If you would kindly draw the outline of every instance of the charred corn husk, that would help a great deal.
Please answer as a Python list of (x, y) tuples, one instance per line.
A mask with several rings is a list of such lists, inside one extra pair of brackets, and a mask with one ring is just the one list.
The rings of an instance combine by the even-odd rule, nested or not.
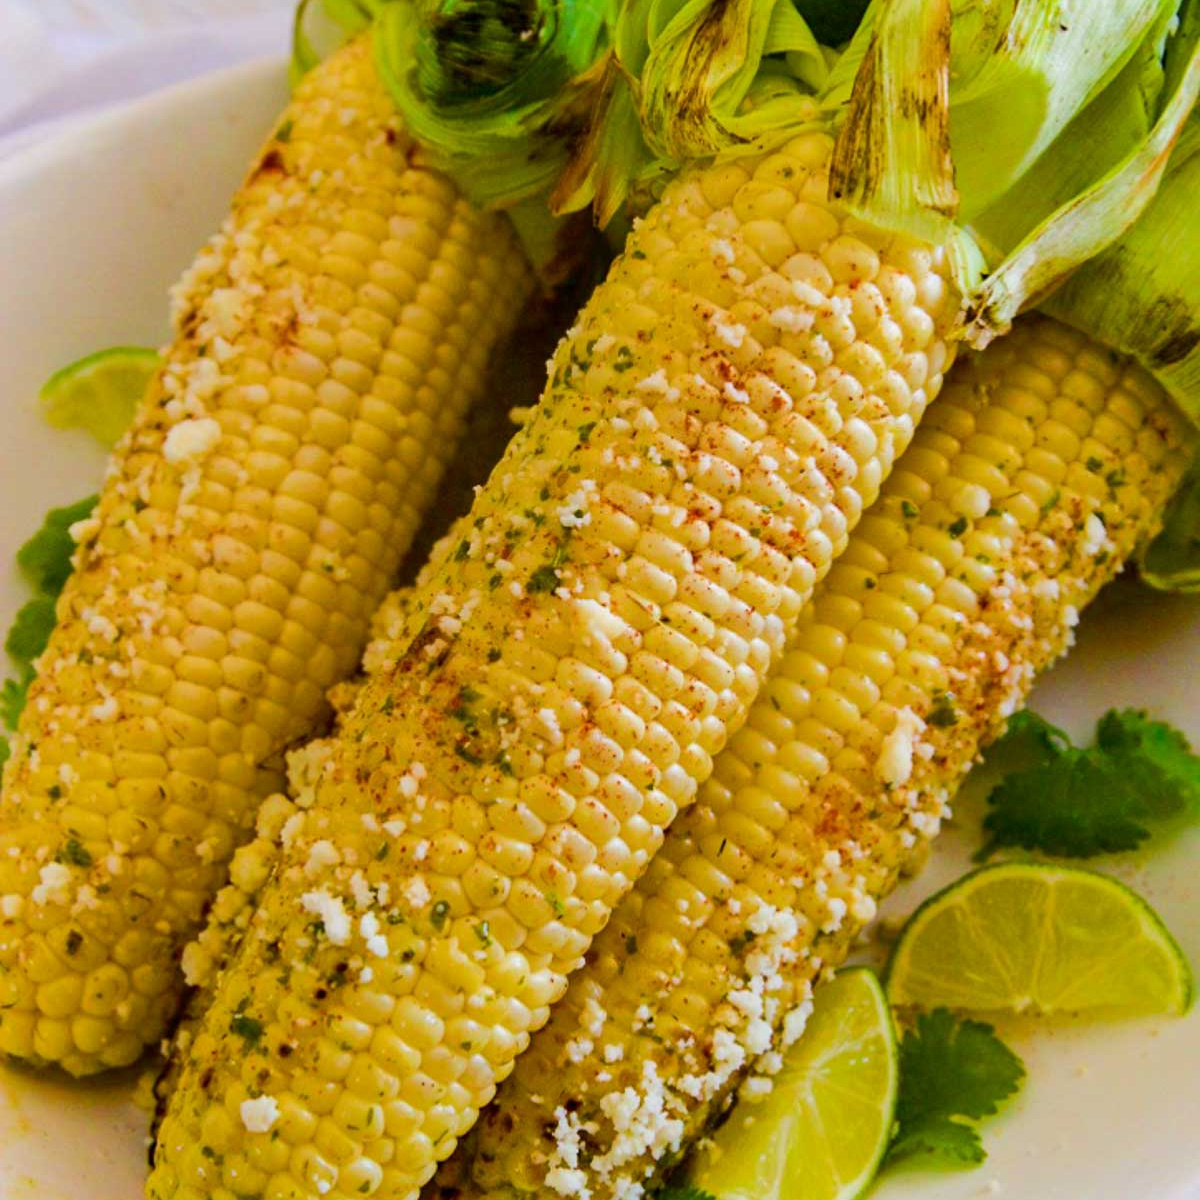
[(258, 803), (281, 784), (281, 750), (315, 731), (325, 713), (324, 690), (356, 667), (372, 611), (390, 584), (484, 377), (487, 354), (518, 314), (532, 274), (505, 220), (472, 209), (447, 179), (424, 167), (376, 76), (368, 43), (359, 41), (306, 78), (234, 202), (226, 227), (203, 251), (175, 294), (175, 338), (132, 430), (119, 446), (94, 522), (88, 523), (7, 767), (0, 813), (0, 1052), (81, 1074), (129, 1062), (159, 1037), (179, 997), (178, 954), (224, 879), (233, 850), (251, 831)]
[(1156, 525), (1195, 439), (1160, 386), (1141, 368), (1056, 321), (1024, 318), (1005, 341), (960, 361), (883, 491), (821, 587), (745, 725), (720, 755), (696, 802), (669, 831), (663, 849), (594, 944), (586, 963), (469, 1138), (429, 1190), (429, 1197), (569, 1196), (634, 1200), (652, 1187), (745, 1084), (744, 1095), (761, 1094), (806, 1021), (813, 984), (838, 962), (898, 875), (937, 831), (956, 783), (1027, 693), (1034, 676), (1069, 645), (1078, 612)]
[[(774, 655), (937, 390), (949, 354), (942, 335), (958, 313), (943, 254), (849, 222), (824, 200), (830, 139), (814, 135), (768, 156), (689, 172), (670, 187), (555, 353), (545, 397), (475, 502), (470, 531), (415, 601), (420, 614), (385, 667), (367, 681), (331, 747), (310, 805), (291, 829), (260, 906), (192, 1042), (160, 1129), (149, 1195), (191, 1200), (237, 1190), (274, 1196), (413, 1196), (475, 1120), (622, 896), (651, 859), (676, 812), (690, 802), (731, 729), (740, 725)], [(247, 1047), (246, 1021), (262, 1034)]]

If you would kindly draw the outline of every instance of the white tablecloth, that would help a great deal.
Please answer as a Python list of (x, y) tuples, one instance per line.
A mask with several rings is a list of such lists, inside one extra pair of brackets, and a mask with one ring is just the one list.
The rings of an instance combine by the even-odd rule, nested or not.
[(128, 99), (196, 75), (257, 56), (288, 53), (294, 0), (0, 0), (0, 157), (40, 135), (51, 125), (80, 113)]

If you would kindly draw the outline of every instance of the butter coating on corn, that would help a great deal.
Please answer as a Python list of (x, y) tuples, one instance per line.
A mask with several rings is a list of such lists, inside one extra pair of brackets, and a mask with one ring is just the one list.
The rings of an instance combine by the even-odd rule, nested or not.
[[(545, 396), (476, 500), (469, 531), (416, 600), (422, 616), (361, 690), (327, 759), (312, 802), (286, 842), (256, 914), (193, 1040), (161, 1126), (149, 1191), (158, 1200), (199, 1200), (237, 1189), (273, 1196), (414, 1196), (487, 1103), (623, 895), (659, 848), (665, 827), (690, 801), (757, 694), (772, 659), (940, 385), (959, 302), (947, 282), (946, 255), (859, 227), (825, 203), (828, 138), (803, 138), (766, 157), (685, 173), (644, 221), (555, 354)], [(280, 1123), (267, 1135), (246, 1129), (239, 1107), (262, 1094), (277, 1103)], [(237, 1032), (250, 1020), (263, 1032), (250, 1048)]]
[(662, 850), (593, 945), (587, 961), (468, 1139), (427, 1191), (430, 1200), (515, 1197), (633, 1200), (649, 1191), (746, 1083), (748, 1095), (763, 1094), (787, 1047), (803, 1031), (813, 984), (840, 962), (881, 898), (937, 832), (954, 789), (983, 746), (1022, 702), (1035, 676), (1070, 645), (1079, 611), (1157, 524), (1195, 439), (1161, 388), (1142, 369), (1053, 320), (1032, 316), (985, 352), (959, 361), (909, 448), (824, 582), (742, 729), (733, 735), (695, 803), (670, 830)]
[(515, 320), (533, 279), (506, 220), (473, 210), (446, 178), (424, 167), (375, 74), (369, 44), (358, 41), (308, 75), (233, 203), (232, 213), (175, 291), (175, 337), (149, 395), (112, 463), (95, 520), (88, 524), (5, 772), (0, 825), (0, 1052), (82, 1074), (130, 1062), (159, 1038), (180, 997), (178, 956), (225, 877), (234, 848), (250, 833), (259, 801), (280, 786), (283, 748), (317, 730), (327, 711), (323, 692), (356, 667), (373, 609), (385, 592), (437, 485), (471, 401), (482, 391), (488, 354)]

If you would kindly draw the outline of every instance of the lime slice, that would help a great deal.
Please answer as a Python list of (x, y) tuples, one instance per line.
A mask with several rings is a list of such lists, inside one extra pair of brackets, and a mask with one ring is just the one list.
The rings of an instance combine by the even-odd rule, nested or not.
[(43, 415), (50, 424), (59, 428), (79, 427), (110, 447), (126, 429), (159, 363), (158, 352), (149, 348), (120, 346), (99, 351), (72, 363), (56, 372), (44, 385), (40, 394)]
[(769, 1094), (760, 1102), (739, 1104), (711, 1139), (716, 1148), (701, 1151), (690, 1173), (690, 1183), (724, 1200), (795, 1200), (853, 1200), (869, 1186), (887, 1149), (893, 1123), (898, 1077), (896, 1042), (890, 1011), (876, 975), (867, 969), (846, 969), (817, 991), (814, 1010), (802, 1037), (790, 1050)]
[(894, 1005), (978, 1012), (1000, 1011), (1054, 1013), (1099, 1009), (1123, 1013), (1182, 1013), (1191, 1005), (1193, 977), (1183, 952), (1152, 908), (1130, 889), (1110, 877), (1081, 869), (1029, 863), (1006, 863), (975, 871), (926, 901), (905, 925), (885, 973), (888, 996)]

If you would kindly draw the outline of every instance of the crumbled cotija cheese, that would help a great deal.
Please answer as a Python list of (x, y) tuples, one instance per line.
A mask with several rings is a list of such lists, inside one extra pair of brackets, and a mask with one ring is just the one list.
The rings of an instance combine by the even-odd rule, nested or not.
[(343, 945), (348, 942), (351, 932), (351, 923), (341, 900), (322, 890), (304, 893), (300, 900), (304, 910), (320, 918), (329, 941), (335, 945)]
[(178, 422), (168, 431), (163, 446), (163, 455), (166, 461), (175, 465), (195, 462), (211, 451), (217, 444), (221, 435), (221, 427), (214, 418), (192, 418)]
[(243, 1124), (247, 1131), (253, 1133), (268, 1133), (279, 1118), (279, 1109), (277, 1101), (273, 1097), (264, 1095), (257, 1098), (243, 1101), (240, 1106), (240, 1113)]

